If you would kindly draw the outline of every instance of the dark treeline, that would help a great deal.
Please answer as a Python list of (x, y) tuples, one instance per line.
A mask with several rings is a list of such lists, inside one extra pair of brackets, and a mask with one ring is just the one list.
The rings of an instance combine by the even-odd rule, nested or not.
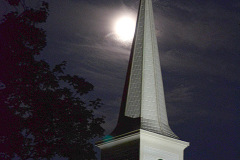
[(38, 28), (38, 24), (45, 23), (48, 16), (48, 3), (44, 2), (37, 8), (32, 8), (28, 7), (24, 0), (5, 0), (13, 9), (3, 17), (0, 23), (0, 159), (13, 159), (14, 157), (25, 160), (30, 159), (52, 159), (56, 154), (71, 159), (95, 159), (95, 153), (93, 149), (93, 145), (88, 141), (93, 138), (102, 136), (104, 131), (101, 125), (104, 121), (103, 117), (96, 117), (93, 112), (102, 105), (100, 99), (90, 100), (84, 100), (83, 96), (93, 90), (93, 85), (82, 78), (75, 75), (74, 76), (64, 73), (66, 62), (59, 64), (52, 68), (48, 63), (42, 60), (36, 60), (35, 56), (39, 54), (46, 45), (46, 33), (44, 29)]

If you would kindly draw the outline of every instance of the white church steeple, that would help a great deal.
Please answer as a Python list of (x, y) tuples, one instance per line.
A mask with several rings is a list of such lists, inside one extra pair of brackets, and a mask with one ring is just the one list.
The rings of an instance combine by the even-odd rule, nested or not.
[(172, 131), (169, 126), (168, 121), (165, 102), (161, 71), (157, 41), (156, 37), (155, 28), (152, 5), (152, 0), (141, 0), (140, 3), (137, 22), (136, 29), (131, 52), (122, 101), (118, 123), (112, 134), (112, 138), (104, 140), (98, 143), (98, 145), (102, 151), (102, 160), (122, 160), (126, 159), (133, 160), (160, 160), (158, 159), (167, 160), (183, 160), (183, 151), (189, 144), (189, 143), (178, 140), (178, 138)]

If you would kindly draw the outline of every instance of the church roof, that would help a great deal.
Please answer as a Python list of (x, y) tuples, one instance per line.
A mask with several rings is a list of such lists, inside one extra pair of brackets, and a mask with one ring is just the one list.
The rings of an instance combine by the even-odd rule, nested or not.
[(152, 5), (152, 0), (141, 0), (140, 3), (135, 34), (132, 46), (128, 68), (122, 100), (119, 118), (117, 126), (112, 133), (113, 136), (124, 134), (135, 130), (142, 129), (156, 133), (166, 136), (178, 139), (178, 138), (172, 131), (169, 126), (168, 121), (164, 93), (158, 48), (156, 36)]

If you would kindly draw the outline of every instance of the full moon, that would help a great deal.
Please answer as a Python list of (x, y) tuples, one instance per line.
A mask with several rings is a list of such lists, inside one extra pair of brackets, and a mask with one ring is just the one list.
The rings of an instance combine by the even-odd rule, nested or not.
[(117, 20), (115, 23), (114, 29), (117, 36), (119, 40), (126, 42), (131, 42), (133, 38), (135, 30), (135, 27), (136, 23), (134, 18), (129, 17), (125, 16), (126, 17), (122, 17), (118, 19)]

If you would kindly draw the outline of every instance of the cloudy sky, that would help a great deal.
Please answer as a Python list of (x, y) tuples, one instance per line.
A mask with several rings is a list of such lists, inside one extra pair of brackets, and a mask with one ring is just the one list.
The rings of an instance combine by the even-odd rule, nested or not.
[[(153, 0), (154, 14), (163, 78), (169, 122), (172, 129), (182, 140), (190, 142), (190, 147), (185, 150), (185, 160), (205, 160), (226, 159), (235, 160), (240, 159), (239, 143), (240, 91), (240, 0), (234, 0), (165, 0)], [(100, 97), (105, 105), (96, 113), (107, 117), (104, 126), (107, 135), (113, 130), (117, 121), (121, 98), (130, 51), (131, 42), (120, 41), (115, 32), (114, 26), (118, 19), (125, 16), (136, 18), (139, 0), (49, 0), (50, 10), (50, 15), (47, 22), (43, 27), (47, 30), (47, 46), (40, 57), (53, 65), (65, 60), (67, 61), (67, 72), (84, 77), (95, 86), (95, 90), (89, 97)], [(1, 9), (1, 16), (6, 10)], [(0, 0), (2, 6), (5, 4)]]

